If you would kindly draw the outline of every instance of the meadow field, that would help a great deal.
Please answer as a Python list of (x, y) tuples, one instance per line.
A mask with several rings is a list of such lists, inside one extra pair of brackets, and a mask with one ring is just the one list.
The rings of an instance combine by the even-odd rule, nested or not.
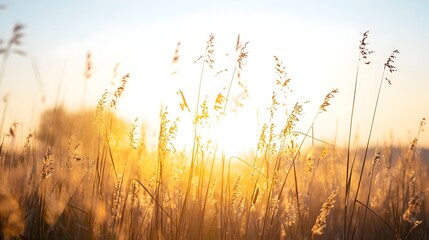
[[(383, 74), (373, 83), (378, 92), (377, 98), (372, 100), (366, 117), (372, 119), (370, 129), (364, 129), (359, 133), (353, 132), (356, 97), (365, 93), (356, 90), (361, 80), (359, 73), (363, 72), (374, 52), (367, 47), (371, 36), (366, 31), (356, 43), (357, 59), (349, 59), (356, 64), (356, 73), (348, 80), (355, 90), (350, 97), (349, 111), (341, 113), (349, 118), (348, 141), (340, 143), (322, 140), (316, 134), (314, 124), (320, 116), (329, 114), (341, 89), (334, 88), (321, 99), (315, 112), (304, 112), (306, 101), (289, 101), (291, 79), (287, 76), (287, 67), (278, 56), (273, 56), (272, 69), (274, 77), (269, 84), (273, 85), (271, 103), (266, 109), (266, 119), (260, 122), (260, 128), (252, 149), (239, 155), (229, 153), (213, 137), (216, 131), (226, 131), (217, 127), (230, 116), (238, 112), (248, 96), (243, 74), (246, 70), (246, 62), (251, 53), (246, 42), (238, 34), (234, 53), (230, 53), (234, 61), (227, 71), (215, 71), (216, 36), (210, 35), (201, 54), (194, 64), (200, 67), (198, 84), (192, 96), (177, 88), (178, 101), (172, 106), (159, 106), (159, 123), (156, 136), (147, 133), (151, 131), (144, 122), (124, 120), (116, 112), (116, 108), (121, 102), (134, 73), (114, 74), (115, 86), (101, 94), (97, 105), (76, 110), (68, 109), (59, 99), (39, 116), (37, 128), (27, 133), (17, 122), (3, 126), (5, 117), (14, 106), (6, 97), (2, 104), (2, 135), (0, 149), (0, 239), (9, 239), (427, 239), (429, 231), (429, 207), (427, 202), (429, 150), (419, 146), (419, 138), (424, 132), (426, 119), (416, 119), (416, 126), (407, 126), (415, 131), (408, 145), (398, 145), (387, 138), (374, 145), (372, 140), (373, 124), (381, 110), (378, 105), (382, 89), (389, 86), (396, 71), (395, 59), (400, 57), (400, 51), (394, 49), (381, 67)], [(22, 35), (22, 26), (16, 24), (12, 37), (1, 51), (3, 57), (0, 84), (7, 64), (13, 64), (9, 56), (18, 52)], [(214, 76), (226, 76), (227, 81), (219, 80), (220, 92), (207, 96), (201, 89)], [(85, 61), (84, 80), (91, 79), (93, 63), (89, 52)], [(297, 127), (304, 115), (312, 119), (308, 125)], [(366, 144), (356, 145), (353, 140), (358, 133)], [(178, 49), (172, 59), (173, 64), (180, 56)], [(189, 117), (183, 119), (177, 115), (177, 111)], [(184, 124), (192, 127), (184, 131), (180, 129)], [(82, 90), (84, 103), (87, 88)], [(332, 136), (338, 130), (332, 129)]]

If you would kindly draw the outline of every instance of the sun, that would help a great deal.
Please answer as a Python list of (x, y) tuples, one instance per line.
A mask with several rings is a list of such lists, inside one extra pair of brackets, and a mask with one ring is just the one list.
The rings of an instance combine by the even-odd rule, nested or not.
[(257, 134), (258, 125), (257, 120), (255, 115), (247, 111), (242, 111), (244, 112), (237, 115), (226, 116), (219, 124), (215, 126), (213, 133), (213, 138), (220, 148), (231, 156), (238, 156), (241, 154), (249, 153), (249, 151), (255, 151), (257, 144)]

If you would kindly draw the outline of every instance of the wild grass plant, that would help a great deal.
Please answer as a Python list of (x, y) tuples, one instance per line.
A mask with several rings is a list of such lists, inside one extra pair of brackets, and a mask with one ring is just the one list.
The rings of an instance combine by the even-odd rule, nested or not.
[[(138, 121), (129, 122), (119, 119), (115, 110), (127, 88), (127, 81), (133, 81), (132, 74), (115, 75), (120, 84), (115, 88), (105, 91), (94, 109), (83, 108), (80, 112), (71, 112), (59, 104), (45, 111), (36, 130), (28, 134), (20, 150), (9, 147), (17, 140), (16, 131), (24, 131), (14, 124), (3, 136), (0, 148), (0, 179), (3, 184), (0, 189), (0, 229), (2, 238), (31, 239), (356, 239), (425, 239), (429, 230), (426, 197), (428, 189), (424, 183), (429, 180), (424, 155), (419, 154), (417, 143), (425, 124), (425, 118), (421, 122), (416, 137), (407, 148), (390, 145), (371, 147), (370, 141), (382, 86), (386, 80), (385, 71), (396, 72), (393, 60), (398, 52), (394, 51), (385, 64), (379, 87), (366, 147), (362, 150), (351, 144), (352, 131), (360, 66), (358, 62), (351, 113), (349, 139), (346, 148), (320, 140), (312, 132), (320, 114), (329, 114), (329, 107), (340, 92), (335, 88), (327, 93), (320, 103), (309, 126), (302, 132), (296, 127), (303, 115), (306, 102), (291, 102), (289, 84), (292, 80), (287, 76), (286, 67), (277, 55), (273, 57), (274, 87), (266, 120), (262, 123), (255, 151), (239, 156), (231, 156), (217, 143), (211, 139), (212, 127), (232, 112), (232, 103), (249, 96), (242, 73), (246, 70), (246, 60), (251, 55), (246, 48), (250, 43), (237, 39), (232, 69), (221, 73), (230, 75), (217, 94), (204, 96), (203, 87), (207, 74), (218, 76), (215, 54), (216, 38), (210, 35), (196, 64), (202, 64), (196, 99), (189, 99), (185, 91), (177, 90), (180, 100), (175, 106), (161, 106), (159, 114), (159, 127), (156, 149), (149, 148), (145, 124)], [(176, 144), (182, 119), (174, 114), (173, 108), (179, 109), (185, 114), (191, 116), (192, 126), (190, 149), (179, 149)], [(366, 31), (359, 45), (359, 61), (369, 65), (368, 35)], [(86, 83), (91, 76), (92, 60), (88, 52), (84, 80), (83, 106), (86, 98)], [(181, 58), (177, 47), (172, 63)], [(371, 161), (366, 158), (373, 150), (375, 154)], [(302, 147), (311, 141), (310, 147)]]

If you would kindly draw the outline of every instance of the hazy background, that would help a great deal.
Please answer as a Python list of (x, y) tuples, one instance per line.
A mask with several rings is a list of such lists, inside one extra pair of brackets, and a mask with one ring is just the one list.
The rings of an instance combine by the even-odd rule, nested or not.
[[(176, 93), (179, 88), (186, 94), (190, 107), (194, 109), (201, 64), (192, 64), (204, 52), (205, 44), (211, 32), (215, 35), (215, 50), (219, 57), (216, 63), (218, 69), (233, 67), (230, 60), (234, 54), (237, 35), (244, 41), (249, 41), (249, 56), (243, 75), (249, 85), (250, 98), (235, 122), (227, 123), (228, 144), (244, 145), (253, 143), (262, 120), (256, 119), (256, 111), (263, 112), (270, 103), (274, 76), (273, 55), (277, 55), (285, 64), (291, 81), (291, 101), (311, 101), (305, 107), (305, 116), (300, 130), (305, 131), (325, 95), (335, 87), (341, 91), (332, 101), (327, 113), (320, 116), (315, 125), (315, 135), (332, 143), (337, 135), (337, 144), (345, 144), (358, 54), (359, 41), (365, 31), (370, 30), (369, 49), (376, 51), (371, 57), (371, 65), (361, 67), (354, 132), (361, 142), (366, 139), (384, 62), (394, 49), (401, 51), (395, 64), (399, 72), (387, 76), (393, 83), (383, 85), (380, 103), (374, 128), (373, 143), (408, 144), (416, 134), (422, 117), (429, 117), (429, 1), (422, 1), (298, 1), (81, 1), (41, 1), (0, 1), (4, 8), (0, 12), (0, 37), (4, 42), (10, 37), (13, 26), (17, 22), (25, 25), (22, 49), (28, 53), (26, 57), (15, 55), (8, 60), (5, 76), (0, 87), (0, 97), (9, 94), (9, 107), (5, 127), (13, 121), (19, 122), (24, 133), (36, 127), (38, 115), (42, 110), (55, 104), (58, 95), (59, 101), (73, 109), (81, 107), (84, 84), (83, 74), (87, 50), (92, 52), (94, 75), (89, 79), (86, 106), (94, 106), (105, 89), (111, 89), (113, 69), (116, 63), (120, 63), (119, 74), (131, 73), (131, 77), (123, 98), (119, 101), (118, 112), (131, 121), (137, 116), (155, 129), (161, 103), (173, 111), (179, 109), (179, 99)], [(181, 41), (179, 64), (171, 65), (176, 44)], [(421, 136), (419, 145), (429, 147), (429, 134), (425, 131)], [(210, 77), (205, 77), (205, 94), (216, 94), (210, 91)], [(35, 72), (40, 72), (41, 85), (37, 80)]]

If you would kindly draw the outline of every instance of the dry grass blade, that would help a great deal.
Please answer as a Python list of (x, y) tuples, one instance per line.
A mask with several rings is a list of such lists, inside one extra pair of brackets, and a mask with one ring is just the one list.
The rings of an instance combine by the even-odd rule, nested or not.
[(145, 185), (137, 179), (132, 179), (132, 181), (135, 181), (148, 193), (152, 200), (154, 200), (157, 205), (165, 214), (169, 219), (176, 229), (177, 229), (177, 225), (175, 221), (173, 220), (171, 216), (168, 212), (158, 201), (151, 192), (147, 189)]
[(183, 112), (186, 109), (189, 113), (190, 111), (190, 110), (184, 95), (182, 91), (180, 90), (176, 93), (179, 94), (180, 94), (181, 100), (180, 107)]

